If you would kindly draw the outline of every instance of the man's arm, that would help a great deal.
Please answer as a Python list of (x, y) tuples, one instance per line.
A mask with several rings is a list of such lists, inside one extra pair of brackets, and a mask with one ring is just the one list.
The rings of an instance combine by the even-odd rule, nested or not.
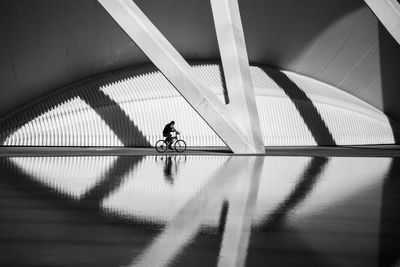
[(172, 125), (171, 128), (171, 132), (175, 132), (179, 134), (179, 130), (178, 132)]

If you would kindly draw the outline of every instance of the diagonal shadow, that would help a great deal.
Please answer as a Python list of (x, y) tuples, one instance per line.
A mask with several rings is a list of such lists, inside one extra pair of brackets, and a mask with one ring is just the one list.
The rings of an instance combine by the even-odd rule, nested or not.
[(395, 156), (392, 160), (390, 169), (383, 183), (382, 194), (380, 218), (379, 247), (378, 266), (397, 266), (396, 263), (400, 262), (400, 229), (399, 225), (400, 219), (400, 166), (400, 158)]
[(221, 242), (219, 243), (223, 243), (222, 242), (223, 233), (224, 233), (227, 220), (227, 216), (229, 209), (229, 201), (225, 200), (224, 200), (222, 204), (219, 220), (218, 229), (218, 231), (221, 236)]
[(265, 71), (269, 77), (274, 80), (277, 85), (281, 88), (294, 104), (300, 115), (310, 131), (318, 145), (336, 146), (336, 144), (333, 137), (326, 124), (311, 100), (308, 97), (287, 75), (280, 71), (274, 70)]
[(228, 105), (230, 102), (228, 91), (227, 89), (225, 76), (224, 71), (222, 64), (218, 64), (220, 76), (222, 86), (223, 90), (224, 100), (225, 100), (225, 104)]
[[(150, 146), (150, 144), (142, 133), (132, 121), (122, 108), (113, 100), (107, 95), (99, 89), (100, 85), (95, 88), (91, 88), (84, 91), (80, 90), (77, 95), (89, 105), (102, 119), (110, 128), (119, 139), (125, 146), (131, 146), (136, 143), (141, 144), (138, 146)], [(134, 142), (136, 138), (138, 142)]]
[(124, 180), (125, 175), (129, 173), (131, 170), (135, 169), (137, 165), (141, 162), (144, 156), (127, 157), (128, 156), (120, 156), (110, 169), (104, 175), (104, 179), (93, 187), (90, 191), (86, 192), (84, 196), (79, 200), (79, 204), (88, 207), (96, 208), (100, 208), (101, 201), (109, 196), (116, 190), (120, 187)]
[(292, 210), (302, 202), (312, 190), (318, 180), (319, 176), (323, 171), (326, 165), (329, 161), (329, 159), (324, 157), (314, 157), (308, 165), (305, 171), (302, 173), (300, 181), (291, 193), (272, 213), (267, 220), (263, 225), (261, 229), (263, 231), (272, 231), (283, 226), (286, 218), (290, 213), (291, 209)]
[[(286, 218), (291, 214), (289, 213), (304, 200), (312, 190), (317, 182), (320, 175), (323, 171), (330, 159), (323, 157), (314, 157), (300, 176), (300, 181), (289, 195), (272, 213), (267, 220), (257, 231), (258, 233), (253, 235), (251, 242), (253, 243), (248, 252), (246, 264), (249, 266), (258, 266), (262, 261), (262, 265), (279, 266), (329, 266), (329, 261), (324, 257), (317, 253), (303, 240), (295, 235), (291, 235), (288, 239), (285, 232), (278, 231), (284, 226)], [(264, 244), (267, 239), (269, 244)]]
[(130, 146), (135, 142), (141, 146), (150, 146), (150, 144), (135, 124), (116, 102), (99, 89), (109, 84), (116, 83), (134, 76), (146, 74), (157, 70), (152, 66), (137, 68), (132, 68), (115, 73), (103, 75), (96, 77), (87, 79), (73, 84), (37, 100), (25, 106), (6, 117), (0, 120), (0, 147), (6, 139), (18, 130), (22, 126), (65, 102), (74, 98), (79, 97), (89, 105), (101, 118), (110, 128), (125, 146)]

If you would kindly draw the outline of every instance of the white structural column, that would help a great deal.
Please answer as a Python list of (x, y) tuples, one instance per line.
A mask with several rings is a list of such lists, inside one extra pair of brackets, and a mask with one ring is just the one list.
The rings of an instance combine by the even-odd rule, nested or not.
[(265, 152), (254, 146), (249, 137), (238, 126), (227, 108), (193, 70), (191, 67), (160, 32), (143, 13), (132, 0), (98, 0), (101, 4), (121, 27), (148, 57), (185, 99), (227, 145), (234, 153), (256, 153)]
[(395, 0), (364, 0), (374, 13), (377, 17), (390, 33), (400, 45), (400, 3)]
[(211, 4), (219, 47), (225, 78), (229, 99), (229, 106), (231, 111), (235, 118), (237, 123), (242, 130), (249, 138), (255, 148), (260, 152), (264, 151), (263, 141), (260, 124), (252, 82), (243, 29), (240, 15), (239, 6), (237, 0), (211, 0)]

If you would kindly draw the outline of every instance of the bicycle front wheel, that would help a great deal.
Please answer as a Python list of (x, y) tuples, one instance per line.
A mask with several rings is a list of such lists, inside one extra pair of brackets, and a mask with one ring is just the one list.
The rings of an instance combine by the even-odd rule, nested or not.
[(186, 149), (186, 144), (184, 140), (180, 139), (176, 141), (174, 147), (177, 152), (181, 153), (185, 151)]
[(162, 153), (164, 153), (167, 149), (167, 145), (164, 140), (159, 140), (158, 142), (157, 140), (155, 147), (157, 151), (157, 152)]

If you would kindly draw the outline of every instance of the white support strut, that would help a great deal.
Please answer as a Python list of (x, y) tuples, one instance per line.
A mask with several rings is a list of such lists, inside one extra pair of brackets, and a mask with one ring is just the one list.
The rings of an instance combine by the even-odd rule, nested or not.
[(377, 17), (397, 42), (400, 45), (400, 3), (395, 0), (364, 0)]
[(242, 131), (248, 136), (253, 145), (258, 151), (263, 152), (264, 148), (260, 124), (252, 82), (250, 72), (250, 67), (245, 42), (244, 34), (241, 20), (239, 6), (237, 0), (211, 0), (211, 4), (220, 53), (221, 57), (229, 99), (229, 104), (231, 112)]
[(228, 107), (224, 105), (199, 76), (194, 72), (192, 68), (160, 32), (154, 25), (143, 13), (132, 0), (97, 0), (128, 35), (163, 74), (184, 98), (205, 121), (234, 153), (264, 153), (264, 148), (255, 147), (253, 143), (245, 131), (244, 133), (236, 122)]

